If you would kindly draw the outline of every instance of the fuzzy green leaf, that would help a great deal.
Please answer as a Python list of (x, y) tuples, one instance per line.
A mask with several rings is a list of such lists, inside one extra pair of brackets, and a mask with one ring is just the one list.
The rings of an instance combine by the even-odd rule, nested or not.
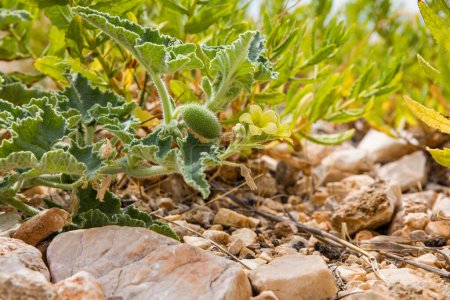
[(26, 104), (30, 99), (34, 98), (51, 97), (53, 94), (50, 92), (45, 91), (39, 88), (28, 88), (23, 84), (19, 82), (10, 82), (1, 85), (0, 90), (0, 99), (2, 99), (12, 103), (18, 105)]
[(68, 151), (74, 157), (75, 157), (78, 162), (84, 164), (85, 168), (83, 175), (87, 177), (88, 180), (95, 178), (97, 170), (103, 166), (103, 160), (101, 157), (99, 152), (95, 150), (93, 145), (82, 147), (78, 146), (74, 141)]
[(133, 22), (103, 13), (84, 7), (74, 7), (73, 12), (81, 16), (85, 21), (98, 28), (132, 53), (141, 64), (151, 73), (169, 73), (184, 69), (203, 68), (202, 61), (195, 56), (196, 45), (192, 44), (183, 44), (178, 40), (169, 36), (160, 34), (157, 30), (143, 27)]
[(61, 173), (69, 175), (83, 175), (86, 168), (85, 164), (78, 162), (74, 156), (67, 152), (61, 149), (50, 151), (42, 156), (39, 166), (36, 169), (41, 172), (47, 174), (56, 174)]
[(185, 139), (178, 139), (177, 142), (181, 151), (177, 160), (179, 172), (181, 173), (186, 183), (200, 192), (205, 199), (210, 193), (210, 188), (205, 176), (204, 171), (208, 165), (220, 165), (219, 150), (216, 144), (212, 143), (202, 143), (194, 136), (189, 134)]
[(9, 154), (20, 151), (27, 151), (31, 152), (39, 159), (47, 152), (51, 150), (52, 146), (66, 136), (67, 132), (67, 126), (66, 121), (49, 103), (49, 98), (42, 98), (40, 109), (36, 117), (28, 117), (12, 124), (11, 131), (13, 136), (11, 140), (3, 140), (3, 141), (0, 147), (0, 158), (6, 158)]
[(35, 156), (31, 152), (27, 151), (17, 151), (19, 152), (14, 152), (10, 154), (6, 157), (4, 158), (0, 158), (0, 171), (5, 171), (15, 169), (20, 169), (33, 168), (37, 166), (38, 162)]
[(100, 116), (105, 115), (109, 118), (118, 118), (130, 114), (135, 107), (134, 103), (130, 102), (127, 103), (122, 97), (108, 90), (103, 93), (97, 86), (96, 88), (92, 87), (87, 79), (80, 74), (75, 74), (72, 78), (70, 87), (68, 87), (59, 94), (68, 97), (68, 103), (60, 105), (62, 109), (74, 109), (81, 113), (82, 117), (82, 122), (85, 124), (92, 124)]
[(32, 19), (32, 15), (27, 11), (23, 10), (14, 10), (10, 9), (0, 8), (0, 28), (2, 29), (16, 23), (28, 21)]
[(207, 107), (214, 112), (220, 111), (234, 98), (243, 90), (249, 91), (255, 79), (267, 79), (276, 77), (276, 73), (272, 72), (268, 60), (262, 56), (263, 50), (263, 40), (257, 32), (249, 31), (240, 35), (231, 45), (222, 47), (202, 47), (206, 53), (215, 54), (215, 57), (211, 60), (210, 65), (211, 76), (215, 79), (207, 84), (203, 83), (211, 92), (207, 92), (208, 97), (207, 102)]
[(129, 164), (134, 165), (138, 162), (143, 160), (161, 164), (166, 164), (172, 160), (167, 158), (174, 151), (171, 148), (173, 140), (172, 136), (169, 135), (165, 136), (164, 133), (163, 128), (159, 128), (147, 136), (141, 139), (132, 142), (128, 156)]
[(100, 227), (109, 225), (113, 225), (137, 227), (144, 227), (177, 240), (179, 240), (175, 233), (170, 228), (168, 225), (157, 221), (154, 221), (151, 216), (144, 212), (139, 210), (133, 206), (129, 206), (123, 209), (119, 206), (121, 205), (120, 199), (108, 191), (105, 194), (103, 201), (96, 199), (97, 191), (89, 185), (86, 189), (77, 188), (76, 193), (78, 201), (78, 210), (74, 216), (73, 221), (76, 225), (77, 228), (85, 228)]

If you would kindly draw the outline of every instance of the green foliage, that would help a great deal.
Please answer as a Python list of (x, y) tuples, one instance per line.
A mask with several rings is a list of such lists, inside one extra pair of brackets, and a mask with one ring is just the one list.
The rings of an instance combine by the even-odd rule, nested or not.
[[(121, 209), (119, 200), (107, 190), (118, 174), (138, 178), (180, 174), (189, 185), (205, 198), (210, 195), (207, 173), (208, 168), (218, 166), (234, 153), (263, 147), (267, 142), (286, 141), (297, 151), (304, 139), (327, 145), (339, 144), (352, 138), (354, 131), (347, 126), (340, 132), (316, 132), (316, 122), (351, 123), (363, 118), (370, 126), (391, 134), (416, 123), (408, 108), (427, 124), (442, 130), (448, 122), (443, 114), (449, 105), (443, 100), (450, 95), (447, 83), (450, 79), (448, 31), (450, 11), (443, 0), (418, 3), (431, 36), (416, 19), (406, 19), (394, 10), (390, 0), (377, 1), (351, 0), (341, 11), (333, 12), (330, 1), (321, 0), (287, 6), (287, 1), (263, 0), (257, 13), (249, 19), (249, 2), (226, 0), (199, 1), (167, 0), (88, 1), (84, 0), (16, 1), (0, 0), (0, 26), (2, 30), (0, 59), (27, 66), (2, 75), (0, 86), (0, 172), (0, 200), (33, 214), (34, 210), (18, 204), (16, 194), (31, 186), (44, 185), (74, 192), (78, 200), (73, 202), (75, 227), (82, 228), (112, 224), (145, 227), (167, 235), (172, 234), (169, 228), (132, 207)], [(430, 153), (442, 164), (448, 165), (447, 150), (431, 149)], [(402, 100), (405, 93), (418, 101)], [(445, 86), (440, 91), (435, 84)]]

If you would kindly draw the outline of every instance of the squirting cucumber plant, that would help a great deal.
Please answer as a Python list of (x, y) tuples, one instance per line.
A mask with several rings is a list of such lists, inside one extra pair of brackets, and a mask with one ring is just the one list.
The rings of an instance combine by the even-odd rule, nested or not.
[[(264, 53), (264, 39), (257, 31), (250, 31), (240, 34), (236, 40), (229, 45), (198, 47), (191, 43), (184, 43), (177, 39), (160, 33), (155, 29), (144, 27), (125, 19), (85, 7), (74, 7), (72, 12), (105, 34), (130, 53), (145, 69), (155, 86), (160, 100), (163, 114), (161, 123), (149, 134), (142, 138), (135, 138), (136, 129), (140, 123), (132, 113), (136, 105), (110, 90), (102, 90), (92, 85), (86, 77), (69, 67), (63, 74), (69, 85), (61, 91), (45, 92), (37, 88), (29, 88), (7, 76), (2, 79), (0, 107), (0, 128), (5, 129), (10, 138), (3, 139), (0, 148), (0, 171), (4, 173), (0, 188), (0, 202), (14, 207), (32, 216), (38, 211), (24, 203), (18, 193), (22, 190), (37, 185), (47, 186), (72, 191), (74, 221), (73, 228), (82, 228), (112, 224), (146, 227), (173, 236), (169, 228), (132, 207), (121, 209), (119, 201), (108, 189), (113, 178), (120, 172), (132, 177), (141, 178), (178, 173), (182, 175), (186, 183), (200, 192), (203, 197), (209, 197), (210, 188), (204, 172), (207, 167), (220, 165), (230, 155), (243, 149), (259, 147), (266, 142), (290, 136), (289, 130), (281, 123), (275, 111), (262, 112), (259, 106), (252, 106), (235, 127), (235, 137), (226, 148), (220, 144), (221, 126), (216, 114), (221, 111), (243, 90), (250, 90), (255, 80), (269, 80), (277, 77)], [(189, 103), (177, 106), (168, 91), (164, 76), (182, 70), (208, 69), (208, 75), (201, 80), (206, 99), (205, 103)], [(113, 136), (106, 140), (97, 137), (95, 133), (102, 130), (109, 132)], [(27, 97), (18, 101), (14, 90)], [(201, 60), (198, 55), (203, 52)]]

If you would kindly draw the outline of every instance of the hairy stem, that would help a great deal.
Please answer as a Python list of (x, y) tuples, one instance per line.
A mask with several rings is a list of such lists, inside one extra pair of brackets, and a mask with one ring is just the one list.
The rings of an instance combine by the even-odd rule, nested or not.
[(71, 190), (81, 185), (81, 181), (77, 181), (73, 183), (69, 184), (68, 184), (57, 182), (50, 181), (42, 178), (34, 178), (32, 182), (35, 184), (33, 185), (41, 185), (49, 187), (61, 189), (66, 190)]
[(94, 127), (90, 126), (86, 126), (85, 129), (86, 129), (85, 136), (85, 145), (91, 145), (93, 143), (94, 139)]
[(172, 109), (170, 97), (166, 87), (160, 75), (160, 74), (152, 72), (150, 74), (155, 85), (161, 100), (163, 111), (164, 124), (168, 124), (171, 122), (172, 118)]
[(12, 198), (4, 198), (0, 199), (0, 203), (5, 204), (11, 206), (28, 215), (33, 216), (40, 212), (36, 209), (24, 203), (15, 197), (10, 197)]
[(107, 166), (102, 168), (100, 172), (104, 174), (112, 174), (125, 173), (130, 176), (140, 178), (150, 177), (170, 174), (175, 173), (175, 170), (162, 166), (155, 166), (140, 168), (129, 168), (125, 165), (118, 165), (114, 166)]

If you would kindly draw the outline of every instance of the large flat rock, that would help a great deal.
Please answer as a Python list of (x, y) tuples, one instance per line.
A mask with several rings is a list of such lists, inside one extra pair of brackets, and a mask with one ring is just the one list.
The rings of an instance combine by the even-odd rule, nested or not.
[(101, 284), (107, 297), (113, 297), (119, 299), (147, 300), (152, 299), (197, 299), (231, 299), (249, 299), (251, 295), (251, 290), (249, 282), (240, 265), (192, 246), (181, 243), (143, 228), (108, 226), (106, 227), (72, 231), (61, 234), (54, 239), (48, 248), (47, 257), (53, 282), (57, 282), (71, 276), (80, 271), (86, 271), (92, 274)]
[(276, 296), (280, 300), (290, 300), (294, 299), (305, 300), (320, 300), (329, 299), (335, 296), (338, 291), (331, 273), (323, 259), (317, 255), (304, 256), (299, 254), (281, 256), (273, 260), (268, 264), (262, 265), (251, 271), (250, 278), (253, 286), (256, 291), (261, 292), (268, 290), (273, 291)]

